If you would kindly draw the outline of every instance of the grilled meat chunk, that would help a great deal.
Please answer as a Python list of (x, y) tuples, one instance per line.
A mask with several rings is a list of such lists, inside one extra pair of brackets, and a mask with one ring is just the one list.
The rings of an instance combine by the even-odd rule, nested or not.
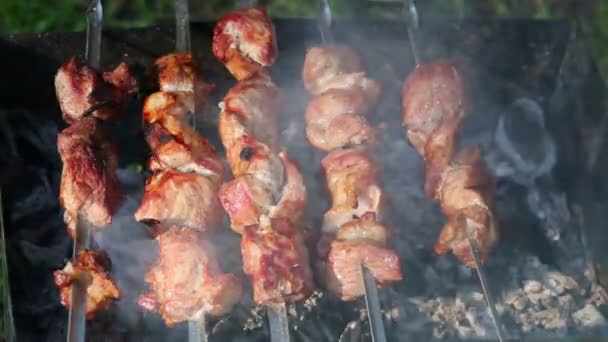
[(103, 131), (100, 125), (95, 118), (89, 117), (81, 120), (62, 131), (58, 136), (58, 148), (63, 164), (60, 192), (60, 203), (65, 209), (64, 219), (72, 236), (74, 231), (78, 212), (85, 216), (86, 220), (96, 226), (103, 226), (111, 223), (113, 213), (119, 208), (122, 201), (122, 194), (116, 174), (118, 159), (117, 147)]
[(53, 273), (54, 282), (56, 287), (60, 290), (61, 303), (68, 309), (71, 303), (71, 284), (75, 281), (82, 281), (86, 286), (86, 315), (87, 319), (93, 318), (96, 313), (100, 311), (107, 310), (110, 306), (113, 300), (117, 300), (121, 297), (121, 292), (109, 275), (111, 268), (110, 260), (104, 251), (83, 250), (78, 253), (74, 262), (68, 262), (62, 270), (58, 270)]
[(379, 221), (383, 217), (383, 191), (381, 185), (379, 172), (377, 164), (365, 150), (357, 149), (346, 149), (344, 150), (336, 150), (330, 153), (322, 160), (322, 164), (331, 198), (332, 206), (324, 215), (322, 232), (327, 233), (335, 233), (346, 223), (367, 213), (374, 213)]
[(367, 266), (378, 285), (382, 286), (393, 282), (402, 280), (401, 268), (398, 254), (394, 250), (377, 245), (359, 241), (344, 241), (336, 240), (331, 243), (331, 250), (328, 260), (328, 274), (327, 285), (330, 291), (345, 301), (353, 300), (362, 296), (365, 294), (364, 285), (362, 280), (361, 265)]
[(295, 163), (289, 159), (286, 152), (280, 152), (277, 114), (281, 108), (281, 92), (273, 82), (265, 68), (273, 64), (277, 53), (275, 32), (269, 17), (263, 9), (249, 8), (232, 12), (221, 18), (214, 30), (213, 52), (239, 82), (231, 88), (220, 105), (219, 132), (234, 179), (224, 184), (219, 193), (220, 202), (231, 218), (232, 229), (242, 234), (241, 247), (245, 272), (253, 284), (255, 302), (261, 305), (299, 300), (311, 293), (313, 287), (312, 276), (308, 263), (308, 254), (303, 244), (298, 222), (306, 203), (306, 189), (301, 175)]
[(157, 237), (159, 248), (159, 259), (145, 276), (145, 281), (149, 284), (151, 291), (139, 297), (138, 303), (143, 309), (159, 311), (168, 326), (172, 326), (180, 322), (199, 318), (202, 314), (221, 315), (230, 311), (235, 304), (239, 302), (242, 296), (242, 288), (239, 280), (235, 275), (222, 273), (215, 257), (213, 246), (205, 234), (195, 230), (172, 227), (168, 231)]
[(366, 265), (378, 284), (382, 285), (402, 279), (399, 257), (395, 251), (386, 247), (388, 236), (388, 228), (381, 224), (384, 206), (384, 198), (378, 165), (371, 156), (370, 147), (374, 146), (374, 130), (365, 116), (376, 106), (382, 90), (381, 83), (367, 78), (359, 54), (352, 48), (341, 46), (320, 46), (309, 49), (305, 58), (302, 75), (305, 86), (312, 96), (306, 111), (306, 135), (310, 144), (329, 153), (322, 161), (332, 206), (324, 215), (322, 230), (323, 234), (317, 246), (318, 265), (325, 278), (328, 289), (343, 300), (353, 300), (365, 294), (361, 273), (361, 265)]
[[(307, 197), (306, 190), (302, 176), (294, 162), (290, 160), (286, 152), (282, 152), (277, 156), (281, 163), (281, 171), (285, 174), (278, 177), (259, 179), (259, 173), (238, 177), (224, 184), (219, 192), (220, 202), (230, 217), (232, 229), (239, 233), (243, 232), (244, 227), (258, 223), (261, 216), (266, 215), (272, 218), (288, 218), (293, 222), (298, 222), (306, 205)], [(284, 179), (283, 184), (278, 182)], [(271, 186), (266, 185), (271, 182)]]
[(475, 240), (480, 249), (481, 259), (485, 261), (498, 239), (498, 229), (494, 211), (495, 179), (489, 175), (482, 163), (478, 148), (458, 152), (455, 148), (458, 131), (467, 109), (467, 102), (464, 82), (459, 65), (449, 62), (438, 62), (419, 65), (405, 82), (402, 88), (402, 124), (407, 127), (407, 139), (425, 160), (425, 191), (428, 197), (439, 201), (442, 209), (448, 220), (442, 229), (434, 250), (439, 254), (443, 254), (451, 250), (459, 260), (471, 268), (475, 267), (467, 237), (468, 235)]
[(494, 214), (495, 179), (490, 175), (481, 163), (479, 149), (463, 151), (456, 159), (454, 163), (445, 169), (442, 173), (438, 196), (442, 210), (448, 219), (442, 230), (435, 247), (435, 251), (439, 254), (443, 254), (451, 250), (458, 259), (471, 268), (475, 267), (467, 237), (468, 233), (476, 241), (480, 251), (480, 257), (483, 263), (498, 240), (498, 234), (496, 218)]
[(364, 73), (364, 67), (359, 54), (355, 49), (347, 46), (330, 45), (328, 46), (316, 46), (309, 49), (306, 54), (302, 72), (302, 78), (307, 91), (312, 95), (320, 94), (332, 88), (327, 86), (327, 82), (331, 84), (331, 80), (338, 78), (339, 80), (343, 75), (358, 74)]
[(244, 271), (251, 280), (254, 292), (254, 301), (259, 305), (265, 305), (287, 301), (295, 301), (306, 298), (313, 291), (312, 276), (308, 261), (308, 254), (301, 237), (300, 233), (289, 219), (274, 219), (262, 218), (259, 225), (253, 225), (245, 227), (241, 243)]
[(266, 72), (265, 68), (273, 64), (277, 55), (277, 47), (275, 33), (273, 25), (265, 10), (258, 8), (248, 8), (240, 10), (233, 11), (221, 18), (215, 26), (212, 49), (214, 54), (226, 67), (231, 74), (239, 81), (255, 73)]
[(126, 64), (122, 63), (112, 71), (102, 73), (88, 66), (79, 57), (72, 57), (60, 68), (55, 77), (55, 84), (56, 94), (63, 114), (63, 118), (68, 124), (72, 124), (89, 114), (99, 119), (108, 120), (116, 118), (125, 111), (129, 94), (134, 93), (137, 89), (136, 81)]
[(220, 227), (223, 219), (221, 207), (217, 197), (219, 183), (208, 177), (194, 173), (184, 173), (170, 170), (157, 171), (146, 181), (143, 200), (135, 214), (136, 220), (149, 225), (156, 229), (156, 232), (161, 232), (175, 225), (184, 228), (190, 228), (205, 231), (214, 231)]
[(436, 193), (439, 175), (449, 164), (454, 156), (454, 149), (455, 137), (468, 106), (465, 96), (464, 82), (460, 69), (456, 64), (448, 62), (438, 62), (419, 65), (403, 84), (402, 91), (402, 124), (407, 127), (407, 138), (412, 145), (425, 160), (426, 168), (426, 179), (425, 189), (428, 196), (434, 198)]
[(314, 97), (310, 100), (306, 112), (306, 136), (312, 145), (326, 152), (347, 146), (372, 144), (374, 140), (374, 130), (365, 117), (376, 105), (382, 90), (381, 83), (365, 77), (359, 58), (352, 55), (357, 55), (351, 48), (328, 46), (312, 48), (308, 51), (303, 69), (303, 75), (306, 86)]
[(195, 172), (202, 175), (217, 177), (218, 183), (223, 178), (224, 170), (223, 164), (217, 155), (213, 146), (196, 132), (192, 127), (187, 124), (185, 117), (190, 100), (181, 94), (164, 92), (158, 92), (151, 95), (145, 100), (143, 112), (146, 139), (152, 151), (152, 156), (149, 163), (150, 169), (154, 171), (166, 169), (174, 169), (181, 172)]
[(185, 98), (197, 96), (195, 100), (190, 99), (191, 105), (187, 107), (192, 111), (191, 107), (196, 102), (196, 108), (202, 108), (205, 104), (209, 95), (215, 86), (212, 84), (204, 82), (194, 63), (192, 53), (180, 54), (175, 53), (162, 56), (155, 61), (155, 65), (158, 71), (158, 79), (161, 92), (172, 93), (176, 93)]

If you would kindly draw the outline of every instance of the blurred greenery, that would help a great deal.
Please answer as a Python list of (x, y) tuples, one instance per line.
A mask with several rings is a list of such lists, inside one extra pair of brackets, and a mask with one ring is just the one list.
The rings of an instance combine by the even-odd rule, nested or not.
[[(544, 19), (563, 18), (577, 21), (583, 28), (593, 50), (604, 78), (608, 77), (608, 0), (417, 0), (418, 11), (423, 16), (433, 16), (465, 18), (470, 17), (510, 17)], [(27, 33), (51, 31), (80, 31), (85, 29), (84, 13), (88, 0), (0, 0), (0, 34), (15, 33)], [(104, 26), (128, 28), (148, 26), (159, 22), (172, 20), (174, 0), (104, 0)], [(399, 18), (401, 12), (392, 7), (378, 4), (383, 0), (329, 0), (335, 17), (354, 17)], [(317, 11), (317, 0), (268, 0), (257, 2), (265, 6), (273, 17), (312, 17)], [(191, 20), (213, 20), (231, 9), (239, 1), (213, 0), (190, 0)]]

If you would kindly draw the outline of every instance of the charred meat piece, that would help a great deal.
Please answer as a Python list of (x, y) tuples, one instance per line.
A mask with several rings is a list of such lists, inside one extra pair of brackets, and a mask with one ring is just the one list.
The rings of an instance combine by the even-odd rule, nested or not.
[(145, 280), (150, 286), (151, 291), (139, 297), (138, 303), (143, 309), (160, 312), (167, 325), (172, 326), (183, 321), (200, 318), (202, 314), (221, 315), (229, 312), (242, 297), (242, 287), (238, 278), (231, 274), (223, 274), (215, 258), (213, 246), (205, 234), (194, 230), (173, 227), (157, 238), (159, 246), (159, 259), (146, 275)]
[(455, 137), (468, 106), (466, 98), (464, 81), (459, 66), (450, 62), (438, 62), (419, 65), (403, 84), (402, 91), (402, 123), (407, 129), (407, 138), (412, 145), (425, 160), (427, 176), (425, 187), (426, 192), (429, 197), (434, 198), (436, 193), (439, 175), (449, 164), (453, 158)]
[(113, 300), (117, 300), (121, 297), (121, 292), (109, 275), (111, 268), (110, 260), (105, 252), (101, 251), (83, 250), (78, 253), (74, 262), (68, 262), (62, 270), (54, 271), (53, 276), (55, 285), (60, 291), (61, 302), (66, 308), (70, 308), (71, 298), (71, 284), (75, 281), (82, 281), (86, 286), (86, 315), (87, 319), (93, 318), (96, 313), (100, 311), (107, 310), (110, 306)]
[(108, 120), (119, 117), (125, 111), (129, 94), (134, 93), (137, 89), (136, 81), (126, 64), (122, 63), (112, 71), (102, 73), (88, 66), (79, 57), (72, 57), (60, 68), (55, 77), (55, 84), (56, 94), (63, 114), (63, 118), (68, 124), (72, 124), (89, 114), (99, 119)]
[(78, 212), (85, 216), (86, 220), (96, 226), (103, 226), (111, 223), (113, 213), (118, 209), (122, 201), (122, 194), (116, 174), (118, 159), (117, 147), (103, 131), (100, 125), (95, 118), (89, 117), (81, 120), (61, 132), (58, 136), (58, 148), (63, 164), (60, 192), (60, 203), (65, 209), (64, 219), (72, 236), (74, 231)]
[(213, 53), (226, 67), (231, 74), (238, 80), (243, 79), (255, 73), (266, 72), (265, 68), (273, 64), (277, 55), (277, 47), (275, 33), (273, 25), (265, 10), (258, 8), (249, 8), (233, 11), (221, 18), (215, 26), (213, 40)]
[(434, 250), (439, 254), (443, 254), (451, 250), (460, 261), (471, 268), (475, 267), (467, 237), (474, 239), (479, 247), (482, 261), (485, 261), (498, 239), (498, 231), (494, 205), (495, 187), (495, 179), (489, 175), (481, 161), (479, 149), (471, 149), (458, 152), (455, 148), (458, 131), (468, 106), (466, 97), (464, 80), (459, 66), (450, 62), (438, 62), (419, 65), (403, 84), (402, 91), (402, 116), (403, 124), (407, 129), (407, 139), (425, 160), (425, 190), (428, 197), (439, 201), (442, 209), (448, 220), (442, 229)]
[(312, 145), (326, 152), (347, 146), (372, 144), (374, 140), (374, 130), (365, 117), (375, 106), (383, 89), (380, 83), (365, 77), (360, 60), (351, 48), (331, 46), (313, 48), (308, 51), (303, 68), (303, 76), (306, 86), (314, 97), (310, 100), (306, 112), (306, 136)]
[(180, 227), (196, 229), (204, 231), (214, 231), (220, 227), (223, 217), (221, 207), (217, 197), (218, 183), (209, 177), (193, 173), (182, 173), (170, 169), (163, 171), (157, 171), (146, 181), (143, 199), (135, 215), (137, 221), (151, 225), (157, 232), (161, 232), (175, 225)]
[(306, 298), (313, 290), (312, 276), (308, 261), (308, 254), (298, 230), (288, 219), (271, 219), (263, 218), (259, 225), (253, 225), (245, 228), (241, 242), (241, 249), (243, 256), (244, 270), (251, 280), (254, 292), (254, 301), (259, 305), (266, 305), (286, 301), (295, 301)]
[(485, 261), (489, 253), (498, 240), (498, 232), (496, 219), (494, 213), (495, 180), (487, 171), (481, 163), (479, 151), (475, 149), (465, 151), (447, 168), (442, 173), (438, 196), (442, 210), (448, 219), (441, 232), (434, 249), (439, 255), (451, 250), (458, 259), (471, 268), (475, 267), (467, 237), (468, 233), (476, 241), (480, 251), (481, 262)]
[(202, 175), (215, 176), (218, 182), (223, 178), (224, 170), (223, 164), (217, 155), (213, 146), (196, 132), (192, 127), (187, 124), (185, 116), (191, 99), (183, 97), (183, 93), (158, 92), (149, 96), (145, 101), (143, 111), (146, 139), (152, 151), (149, 168), (153, 170), (174, 169), (183, 172), (195, 172)]

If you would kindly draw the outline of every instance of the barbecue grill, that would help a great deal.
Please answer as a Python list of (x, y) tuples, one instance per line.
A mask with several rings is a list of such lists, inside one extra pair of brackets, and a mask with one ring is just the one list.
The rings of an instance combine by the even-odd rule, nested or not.
[[(462, 134), (462, 145), (481, 145), (490, 166), (500, 175), (497, 208), (501, 230), (500, 242), (484, 268), (507, 336), (514, 339), (540, 337), (554, 339), (581, 335), (607, 336), (608, 330), (604, 314), (608, 297), (601, 284), (603, 263), (602, 204), (606, 203), (606, 182), (600, 177), (608, 164), (603, 152), (604, 100), (605, 88), (577, 27), (559, 21), (493, 20), (421, 21), (416, 37), (420, 60), (453, 59), (463, 63), (472, 103)], [(14, 35), (0, 40), (7, 66), (0, 105), (3, 144), (2, 179), (6, 248), (14, 323), (19, 341), (65, 340), (68, 313), (59, 303), (50, 273), (62, 268), (72, 249), (57, 202), (61, 165), (56, 149), (57, 132), (63, 128), (52, 84), (56, 70), (69, 56), (83, 54), (84, 33), (46, 33), (37, 35)], [(415, 64), (403, 21), (339, 20), (332, 27), (335, 40), (359, 48), (371, 76), (384, 82), (384, 95), (372, 121), (382, 128), (380, 158), (384, 172), (384, 185), (390, 200), (390, 225), (393, 229), (393, 245), (399, 251), (405, 270), (404, 280), (379, 291), (388, 341), (494, 339), (498, 338), (476, 275), (449, 256), (433, 256), (432, 247), (444, 219), (437, 207), (423, 196), (423, 161), (405, 141), (400, 123), (400, 86)], [(136, 305), (137, 294), (144, 292), (143, 275), (157, 256), (156, 243), (132, 216), (142, 196), (147, 151), (141, 128), (141, 102), (156, 86), (151, 66), (156, 58), (174, 49), (175, 33), (171, 24), (141, 29), (103, 31), (102, 65), (116, 65), (122, 60), (134, 66), (141, 81), (139, 98), (130, 101), (128, 114), (111, 130), (121, 148), (120, 178), (128, 197), (109, 228), (92, 233), (95, 247), (106, 250), (114, 263), (113, 276), (123, 289), (123, 298), (110, 310), (86, 324), (89, 340), (162, 341), (187, 339), (187, 324), (168, 329), (156, 315), (141, 312)], [(280, 56), (271, 70), (272, 77), (285, 93), (287, 106), (282, 114), (281, 140), (302, 168), (310, 198), (304, 219), (313, 230), (320, 226), (320, 214), (329, 207), (318, 165), (323, 153), (310, 148), (302, 130), (307, 97), (299, 75), (307, 48), (322, 41), (316, 21), (301, 19), (275, 19)], [(365, 301), (335, 302), (319, 290), (309, 300), (286, 306), (294, 341), (369, 341), (370, 337)], [(216, 105), (235, 81), (211, 53), (212, 22), (191, 24), (191, 47), (204, 78), (217, 86), (196, 127), (218, 147)], [(253, 307), (250, 292), (229, 316), (208, 319), (209, 340), (268, 341), (270, 332), (264, 309)], [(539, 135), (555, 142), (556, 164), (540, 173), (524, 172), (501, 149), (501, 142), (525, 152), (525, 161), (532, 164), (549, 153), (544, 150), (535, 155)], [(242, 275), (238, 236), (226, 231), (214, 237), (222, 268)], [(509, 121), (505, 113), (517, 111), (523, 99), (534, 105), (542, 120)]]

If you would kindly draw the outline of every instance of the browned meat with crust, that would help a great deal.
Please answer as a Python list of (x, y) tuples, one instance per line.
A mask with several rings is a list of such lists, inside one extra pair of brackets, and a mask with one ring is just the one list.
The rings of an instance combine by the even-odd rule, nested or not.
[(442, 210), (448, 219), (442, 230), (435, 247), (435, 251), (439, 254), (444, 254), (450, 250), (465, 264), (471, 268), (475, 267), (467, 237), (467, 232), (476, 242), (479, 247), (481, 260), (484, 262), (498, 240), (498, 232), (496, 218), (494, 212), (495, 180), (481, 164), (479, 149), (465, 151), (457, 158), (454, 163), (443, 171), (438, 192), (438, 197), (441, 204)]
[(320, 46), (309, 49), (305, 58), (302, 75), (307, 90), (313, 95), (306, 110), (306, 135), (311, 145), (330, 153), (321, 161), (331, 198), (331, 207), (324, 215), (322, 231), (323, 235), (317, 246), (318, 264), (325, 276), (328, 289), (343, 300), (353, 300), (365, 294), (361, 273), (361, 264), (367, 265), (379, 286), (402, 279), (399, 257), (395, 251), (386, 247), (389, 229), (381, 224), (384, 205), (384, 197), (378, 164), (371, 156), (370, 148), (375, 144), (374, 130), (365, 116), (375, 107), (381, 94), (382, 88), (379, 82), (367, 78), (360, 57), (353, 48), (338, 46)]
[(175, 53), (162, 56), (155, 61), (155, 65), (158, 71), (158, 78), (161, 92), (174, 93), (179, 93), (183, 96), (192, 96), (196, 93), (196, 108), (202, 108), (206, 102), (210, 93), (214, 89), (214, 85), (204, 82), (194, 63), (191, 53), (183, 54), (179, 54)]
[(113, 213), (119, 208), (122, 201), (122, 193), (116, 175), (118, 156), (117, 146), (111, 141), (95, 118), (89, 117), (81, 120), (62, 131), (58, 136), (58, 148), (63, 164), (60, 192), (60, 203), (65, 209), (64, 219), (72, 236), (74, 231), (78, 212), (85, 217), (87, 221), (96, 226), (103, 226), (111, 223)]
[(444, 254), (451, 250), (459, 260), (471, 268), (475, 267), (467, 237), (469, 234), (479, 247), (483, 263), (498, 240), (498, 230), (494, 210), (495, 180), (488, 173), (482, 163), (478, 149), (462, 151), (456, 156), (455, 146), (458, 131), (467, 109), (464, 79), (459, 66), (450, 62), (436, 62), (419, 65), (404, 83), (402, 90), (402, 115), (403, 125), (407, 127), (407, 136), (409, 141), (425, 160), (425, 190), (428, 197), (439, 201), (442, 209), (448, 220), (442, 229), (434, 250), (439, 254)]
[(286, 153), (282, 152), (277, 156), (282, 163), (281, 170), (285, 173), (279, 179), (285, 180), (275, 193), (254, 175), (243, 175), (224, 184), (218, 193), (222, 205), (231, 218), (231, 228), (241, 234), (244, 227), (258, 223), (260, 216), (266, 215), (272, 218), (287, 217), (293, 222), (298, 222), (306, 205), (307, 195), (303, 179), (296, 165), (289, 158)]
[(184, 228), (190, 228), (205, 231), (213, 231), (220, 228), (223, 218), (221, 207), (217, 197), (219, 183), (208, 177), (194, 173), (184, 173), (171, 170), (155, 172), (151, 177), (147, 179), (144, 191), (144, 196), (138, 209), (135, 214), (136, 220), (154, 227), (157, 232), (161, 232), (175, 225)]
[(358, 51), (350, 47), (333, 45), (334, 46), (316, 46), (309, 49), (306, 54), (302, 73), (302, 77), (307, 91), (313, 95), (319, 94), (335, 87), (328, 87), (327, 83), (334, 79), (343, 77), (347, 75), (361, 75), (364, 71), (363, 64)]
[(149, 167), (153, 170), (172, 169), (182, 172), (193, 172), (204, 175), (217, 177), (218, 183), (223, 178), (224, 170), (223, 164), (217, 155), (213, 146), (190, 126), (186, 122), (185, 116), (188, 111), (187, 109), (189, 100), (178, 94), (165, 92), (158, 92), (149, 96), (144, 103), (144, 124), (147, 141), (152, 151)]
[(425, 188), (427, 195), (434, 198), (438, 179), (440, 172), (447, 167), (453, 158), (455, 137), (468, 106), (464, 91), (464, 82), (460, 69), (456, 64), (448, 62), (438, 62), (419, 65), (403, 84), (402, 91), (402, 124), (407, 127), (407, 134), (408, 140), (421, 156), (425, 158), (427, 177)]
[(220, 105), (219, 132), (234, 179), (224, 184), (219, 193), (220, 202), (230, 217), (232, 229), (242, 234), (241, 247), (245, 272), (252, 282), (255, 302), (260, 305), (300, 300), (311, 293), (313, 285), (308, 256), (302, 241), (299, 221), (307, 200), (306, 187), (297, 166), (279, 146), (278, 114), (281, 109), (281, 92), (271, 79), (265, 68), (273, 64), (277, 53), (275, 32), (269, 17), (264, 10), (255, 8), (232, 11), (219, 20), (214, 31), (213, 52), (239, 82), (228, 91)]
[(56, 94), (63, 114), (63, 118), (68, 124), (72, 124), (79, 120), (89, 113), (97, 118), (105, 120), (117, 118), (125, 111), (129, 94), (134, 93), (137, 89), (136, 82), (127, 65), (123, 63), (111, 71), (102, 73), (88, 66), (79, 57), (71, 57), (58, 71), (55, 77), (55, 84)]
[(304, 63), (302, 75), (307, 88), (314, 96), (309, 102), (306, 112), (306, 136), (312, 145), (327, 152), (348, 146), (361, 145), (371, 145), (374, 141), (374, 130), (365, 117), (376, 105), (382, 91), (381, 83), (366, 77), (358, 54), (352, 48), (335, 46), (324, 46), (309, 49)]
[(138, 302), (141, 307), (147, 310), (159, 311), (168, 326), (172, 326), (183, 321), (197, 319), (203, 314), (222, 315), (230, 311), (234, 305), (240, 301), (242, 294), (242, 288), (239, 280), (235, 275), (222, 273), (216, 259), (212, 243), (207, 239), (207, 235), (195, 230), (173, 227), (157, 238), (159, 245), (159, 259), (146, 275), (145, 280), (150, 286), (151, 292), (140, 296)]
[(306, 298), (313, 290), (312, 276), (308, 260), (308, 255), (300, 233), (289, 219), (267, 219), (263, 218), (259, 225), (253, 225), (245, 228), (241, 242), (241, 248), (243, 256), (243, 269), (251, 280), (254, 292), (254, 301), (259, 305), (265, 305), (287, 301), (296, 301)]
[(322, 160), (322, 164), (331, 198), (332, 207), (324, 215), (322, 232), (326, 234), (334, 233), (350, 220), (357, 219), (369, 212), (374, 213), (379, 221), (383, 217), (383, 193), (377, 164), (365, 150), (357, 149), (347, 149), (345, 150), (337, 150), (330, 153)]
[(222, 226), (223, 215), (217, 193), (224, 176), (224, 166), (212, 145), (187, 123), (186, 116), (205, 101), (213, 86), (204, 83), (197, 72), (191, 54), (170, 54), (157, 59), (156, 64), (159, 71), (160, 91), (149, 96), (144, 103), (143, 116), (145, 136), (152, 153), (148, 166), (154, 173), (146, 182), (143, 199), (135, 215), (137, 220), (151, 226), (159, 244), (160, 257), (146, 275), (145, 280), (150, 286), (151, 292), (139, 296), (138, 303), (145, 310), (160, 312), (167, 325), (171, 326), (186, 320), (196, 320), (206, 314), (219, 316), (229, 312), (242, 296), (241, 282), (235, 275), (222, 273), (208, 234)]
[(361, 265), (366, 265), (379, 286), (387, 285), (389, 283), (402, 280), (401, 268), (398, 254), (394, 250), (377, 245), (359, 241), (360, 240), (348, 241), (344, 241), (336, 240), (331, 243), (331, 249), (328, 260), (328, 269), (327, 285), (330, 291), (345, 301), (357, 299), (365, 294), (364, 285), (362, 280)]
[(71, 298), (71, 286), (74, 281), (82, 281), (86, 286), (86, 315), (87, 319), (91, 319), (98, 312), (109, 308), (113, 300), (118, 300), (122, 294), (110, 276), (111, 265), (110, 260), (105, 252), (100, 252), (89, 250), (83, 250), (78, 253), (74, 262), (68, 262), (62, 270), (54, 271), (53, 276), (55, 285), (60, 291), (61, 302), (66, 308), (70, 308)]
[(265, 72), (265, 68), (273, 64), (277, 55), (277, 47), (274, 27), (269, 17), (264, 9), (256, 8), (247, 8), (233, 11), (222, 17), (215, 26), (213, 40), (213, 53), (226, 67), (237, 80), (243, 79), (255, 73)]

